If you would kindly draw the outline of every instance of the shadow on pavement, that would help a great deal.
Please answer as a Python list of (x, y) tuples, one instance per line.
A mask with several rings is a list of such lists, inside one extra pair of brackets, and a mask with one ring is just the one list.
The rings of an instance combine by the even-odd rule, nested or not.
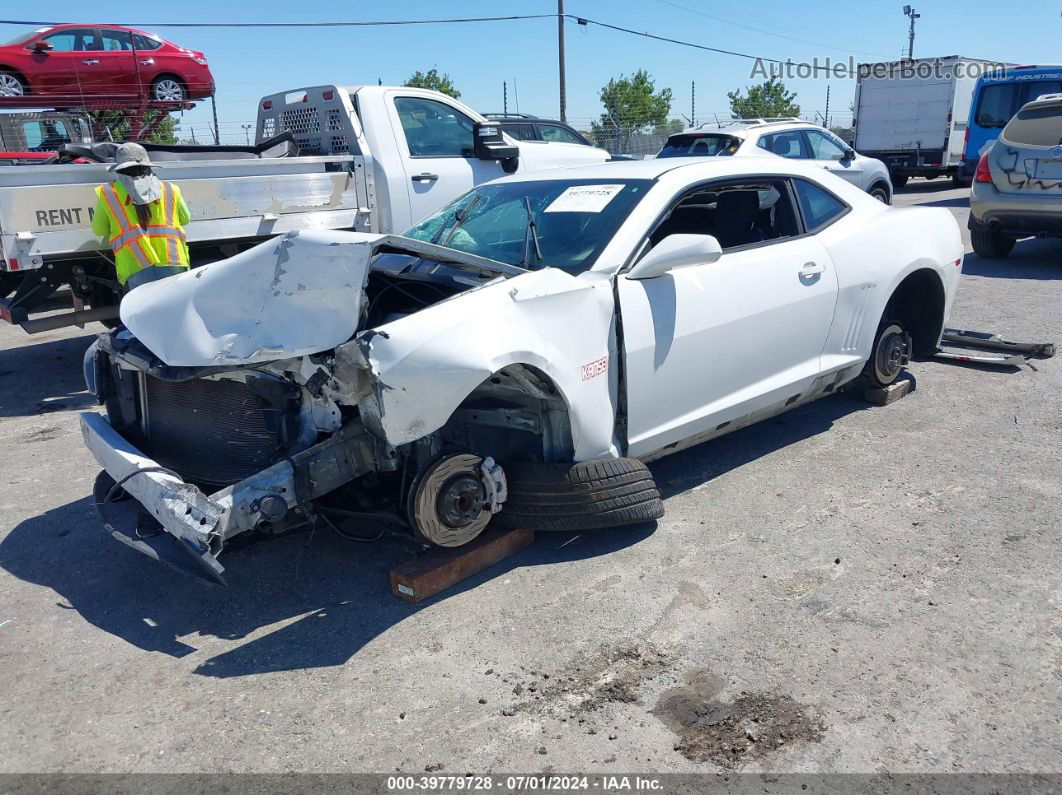
[[(181, 658), (195, 651), (195, 636), (212, 636), (228, 640), (251, 639), (198, 665), (196, 674), (224, 678), (268, 672), (342, 665), (370, 640), (428, 606), (521, 567), (546, 565), (606, 555), (644, 540), (656, 530), (655, 522), (596, 533), (543, 533), (531, 547), (417, 606), (401, 602), (390, 594), (389, 569), (411, 557), (411, 546), (395, 538), (372, 544), (355, 544), (323, 530), (257, 543), (223, 555), (229, 589), (209, 589), (125, 547), (101, 531), (90, 497), (86, 497), (20, 523), (0, 543), (0, 566), (19, 579), (50, 588), (59, 596), (58, 606), (75, 610), (89, 623), (141, 649)], [(268, 633), (257, 637), (258, 631), (269, 626)]]
[(964, 275), (1011, 279), (1048, 280), (1062, 279), (1062, 240), (1046, 238), (1028, 238), (1017, 242), (1012, 252), (1004, 258), (992, 259), (983, 258), (972, 252), (966, 254), (963, 265)]
[(62, 410), (77, 409), (95, 404), (95, 400), (86, 390), (82, 369), (83, 354), (96, 337), (93, 333), (78, 337), (54, 340), (0, 350), (0, 381), (5, 385), (0, 392), (0, 417), (31, 416)]

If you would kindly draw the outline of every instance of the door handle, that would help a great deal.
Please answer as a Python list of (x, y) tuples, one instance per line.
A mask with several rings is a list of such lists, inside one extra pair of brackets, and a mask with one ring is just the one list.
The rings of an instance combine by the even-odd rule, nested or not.
[(90, 59), (88, 60), (83, 60), (82, 64), (87, 65), (95, 65), (99, 63), (99, 59)]
[(814, 262), (806, 262), (800, 271), (800, 277), (809, 277), (815, 275), (824, 273), (825, 269), (825, 266)]
[(438, 180), (438, 176), (439, 175), (425, 172), (414, 176), (410, 179), (414, 182), (433, 182)]
[(147, 58), (149, 59), (142, 60), (140, 61), (141, 65), (153, 65), (155, 62), (153, 58)]

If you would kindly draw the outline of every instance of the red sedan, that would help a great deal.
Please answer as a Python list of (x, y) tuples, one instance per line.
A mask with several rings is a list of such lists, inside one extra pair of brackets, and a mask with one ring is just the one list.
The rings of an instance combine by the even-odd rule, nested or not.
[(153, 100), (184, 101), (209, 97), (214, 93), (214, 81), (203, 53), (177, 46), (151, 34), (129, 28), (70, 24), (43, 28), (20, 36), (0, 48), (0, 98), (30, 95), (142, 96), (146, 93)]

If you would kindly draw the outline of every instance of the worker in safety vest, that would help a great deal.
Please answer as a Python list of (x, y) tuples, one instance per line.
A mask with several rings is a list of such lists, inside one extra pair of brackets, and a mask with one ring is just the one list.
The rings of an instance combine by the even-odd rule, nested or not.
[(191, 216), (179, 188), (171, 183), (161, 181), (155, 174), (156, 165), (151, 162), (145, 149), (137, 143), (124, 143), (117, 147), (116, 162), (107, 169), (114, 174), (112, 183), (96, 187), (97, 203), (92, 220), (93, 233), (106, 237), (114, 253), (118, 280), (128, 291), (143, 284), (183, 272), (189, 268), (189, 257), (184, 228)]

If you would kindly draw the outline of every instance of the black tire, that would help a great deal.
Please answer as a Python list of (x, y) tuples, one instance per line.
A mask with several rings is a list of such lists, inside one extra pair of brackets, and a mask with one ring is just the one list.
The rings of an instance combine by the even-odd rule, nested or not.
[(911, 337), (900, 321), (883, 318), (876, 333), (870, 357), (864, 367), (862, 374), (871, 387), (877, 388), (886, 387), (894, 383), (898, 378), (911, 355), (913, 346)]
[(951, 183), (953, 188), (958, 188), (967, 187), (967, 183), (958, 172), (951, 175)]
[(984, 258), (999, 258), (1006, 257), (1013, 249), (1016, 239), (1012, 237), (1005, 236), (997, 232), (987, 231), (971, 230), (971, 240), (975, 253)]
[(894, 174), (890, 174), (890, 179), (894, 189), (899, 189), (904, 187), (907, 183), (909, 178), (908, 175)]
[(570, 464), (513, 463), (504, 466), (508, 484), (508, 497), (496, 520), (502, 525), (538, 531), (570, 531), (613, 527), (660, 519), (664, 513), (663, 503), (652, 475), (643, 462), (632, 458), (613, 459), (609, 458)]
[(876, 183), (869, 191), (869, 195), (887, 205), (891, 204), (891, 198), (888, 188), (880, 183)]
[(16, 72), (6, 69), (0, 69), (0, 96), (25, 96), (30, 94), (30, 87), (26, 79)]

